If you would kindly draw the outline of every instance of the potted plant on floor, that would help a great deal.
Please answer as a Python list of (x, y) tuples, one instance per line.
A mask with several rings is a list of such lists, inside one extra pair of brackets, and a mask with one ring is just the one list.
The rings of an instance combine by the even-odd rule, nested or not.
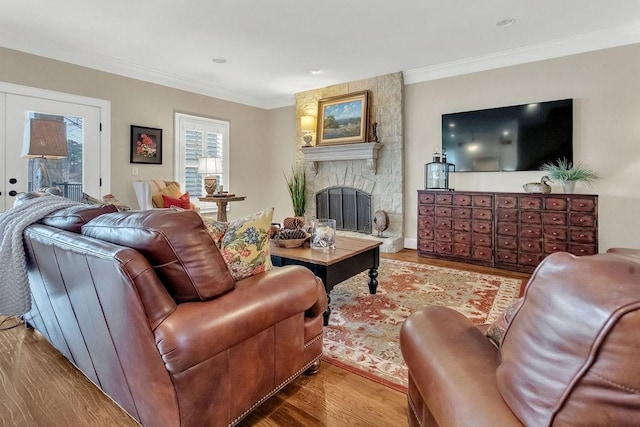
[(291, 199), (294, 215), (303, 221), (304, 225), (304, 217), (306, 210), (307, 195), (306, 192), (306, 175), (304, 169), (301, 167), (294, 167), (290, 176), (289, 177), (285, 176), (286, 181)]
[(574, 193), (573, 192), (576, 182), (583, 182), (590, 186), (599, 178), (599, 174), (593, 170), (581, 164), (574, 165), (565, 158), (561, 159), (558, 159), (556, 163), (547, 163), (543, 164), (542, 169), (547, 172), (549, 177), (554, 181), (558, 182), (562, 182), (564, 192), (568, 194)]

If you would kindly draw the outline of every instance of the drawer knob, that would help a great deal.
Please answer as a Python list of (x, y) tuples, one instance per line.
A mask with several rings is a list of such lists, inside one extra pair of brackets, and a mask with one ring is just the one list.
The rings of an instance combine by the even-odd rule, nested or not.
[(557, 250), (557, 246), (556, 248), (555, 246), (551, 249), (556, 250)]
[(484, 255), (484, 252), (479, 252), (479, 255)]
[(530, 229), (529, 228), (528, 233), (532, 233), (534, 231)]
[(528, 262), (532, 262), (532, 259), (530, 258), (529, 257)]
[(507, 255), (506, 254), (505, 259), (509, 259), (511, 257)]
[(584, 219), (580, 219), (581, 224), (582, 223), (586, 221)]
[(507, 232), (510, 230), (507, 228), (505, 228), (504, 231)]
[(527, 218), (529, 219), (532, 219), (532, 216), (530, 215), (529, 214)]
[(508, 242), (505, 242), (504, 245), (507, 246), (511, 243)]
[(585, 252), (582, 248), (580, 251), (580, 253), (584, 253)]
[(530, 249), (533, 245), (532, 244), (528, 244), (528, 246)]
[(582, 203), (579, 204), (580, 207), (584, 207), (585, 205)]
[(554, 236), (558, 236), (558, 233), (557, 232), (553, 232), (552, 235)]
[(559, 204), (557, 202), (553, 202), (552, 204), (553, 206), (557, 206)]
[(584, 234), (580, 234), (581, 239), (582, 238), (586, 236)]

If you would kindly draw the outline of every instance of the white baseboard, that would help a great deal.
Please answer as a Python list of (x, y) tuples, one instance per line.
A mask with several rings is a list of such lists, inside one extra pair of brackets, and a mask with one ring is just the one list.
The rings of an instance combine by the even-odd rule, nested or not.
[(417, 238), (405, 238), (404, 241), (404, 247), (408, 249), (417, 249)]

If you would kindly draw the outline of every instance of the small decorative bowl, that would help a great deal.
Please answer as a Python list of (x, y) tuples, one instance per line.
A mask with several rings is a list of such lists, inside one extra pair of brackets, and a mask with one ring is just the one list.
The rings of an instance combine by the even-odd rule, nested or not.
[(276, 246), (284, 248), (296, 248), (301, 246), (309, 239), (310, 235), (308, 235), (304, 238), (296, 239), (271, 239), (272, 242), (276, 244)]

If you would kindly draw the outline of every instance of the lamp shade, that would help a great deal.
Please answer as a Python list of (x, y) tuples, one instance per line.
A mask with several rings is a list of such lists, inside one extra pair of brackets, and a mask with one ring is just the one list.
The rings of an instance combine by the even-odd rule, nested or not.
[(31, 158), (37, 158), (56, 159), (68, 157), (66, 124), (65, 121), (45, 119), (31, 119), (25, 128), (25, 136), (23, 144), (22, 157)]
[(198, 173), (210, 175), (213, 174), (222, 174), (222, 163), (220, 157), (206, 157), (199, 159)]
[(315, 131), (315, 118), (316, 117), (307, 115), (308, 116), (302, 116), (301, 119), (301, 130), (304, 131)]

